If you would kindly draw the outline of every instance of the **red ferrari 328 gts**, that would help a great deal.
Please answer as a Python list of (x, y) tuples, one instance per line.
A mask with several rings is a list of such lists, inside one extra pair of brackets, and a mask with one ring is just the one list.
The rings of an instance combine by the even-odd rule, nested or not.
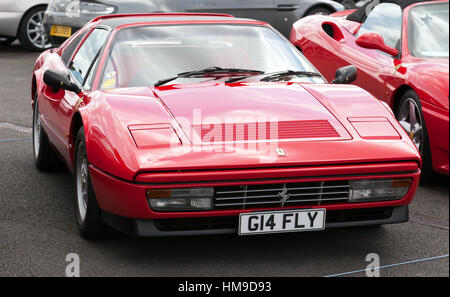
[(74, 173), (74, 184), (76, 217), (81, 235), (87, 238), (98, 238), (105, 223), (124, 233), (140, 236), (186, 235), (236, 232), (242, 235), (281, 232), (320, 230), (333, 227), (388, 224), (408, 221), (408, 207), (418, 186), (421, 164), (420, 154), (387, 106), (359, 87), (342, 84), (356, 79), (356, 69), (352, 66), (339, 69), (332, 85), (285, 39), (266, 23), (224, 15), (204, 14), (151, 14), (147, 15), (115, 15), (96, 18), (59, 47), (42, 53), (35, 64), (32, 83), (34, 157), (37, 169), (50, 170), (58, 158)]
[(334, 76), (335, 69), (350, 64), (358, 68), (358, 78), (354, 83), (365, 89), (379, 99), (385, 101), (393, 110), (397, 119), (410, 136), (423, 157), (422, 180), (428, 180), (433, 176), (433, 171), (448, 175), (449, 170), (449, 1), (433, 1), (413, 4), (403, 9), (398, 5), (391, 3), (382, 3), (374, 7), (375, 2), (371, 2), (355, 11), (343, 11), (330, 16), (313, 16), (304, 18), (295, 23), (292, 30), (290, 40), (317, 68), (328, 80)]

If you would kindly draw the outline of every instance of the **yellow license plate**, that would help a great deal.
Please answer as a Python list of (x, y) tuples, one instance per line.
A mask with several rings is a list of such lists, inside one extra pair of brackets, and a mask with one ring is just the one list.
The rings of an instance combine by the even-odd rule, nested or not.
[(50, 33), (50, 35), (64, 37), (70, 37), (71, 35), (71, 27), (66, 26), (52, 25)]

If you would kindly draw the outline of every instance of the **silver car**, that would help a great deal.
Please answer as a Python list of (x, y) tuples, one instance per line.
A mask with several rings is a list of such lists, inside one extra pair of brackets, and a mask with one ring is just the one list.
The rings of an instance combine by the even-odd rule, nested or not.
[(0, 0), (0, 45), (6, 45), (11, 43), (18, 38), (20, 42), (26, 49), (34, 51), (41, 51), (51, 47), (51, 45), (45, 33), (43, 22), (44, 12), (50, 0)]
[(52, 44), (57, 45), (61, 43), (68, 37), (96, 16), (110, 14), (165, 12), (187, 12), (222, 13), (231, 14), (237, 17), (256, 19), (267, 22), (276, 28), (288, 38), (293, 23), (304, 16), (314, 14), (329, 14), (338, 11), (343, 10), (344, 6), (334, 1), (328, 0), (83, 0), (79, 1), (67, 0), (52, 0), (45, 13), (44, 22), (46, 31)]

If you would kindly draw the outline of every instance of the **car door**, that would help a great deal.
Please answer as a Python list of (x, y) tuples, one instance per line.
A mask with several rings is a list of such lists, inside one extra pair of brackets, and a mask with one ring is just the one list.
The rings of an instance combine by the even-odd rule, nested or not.
[[(86, 91), (90, 90), (93, 76), (99, 56), (109, 32), (107, 29), (101, 28), (96, 28), (92, 30), (84, 41), (76, 51), (69, 65), (69, 74), (72, 81), (74, 81)], [(70, 129), (71, 121), (73, 114), (80, 103), (81, 98), (75, 93), (70, 91), (66, 91), (60, 101), (54, 117), (56, 122), (55, 129), (59, 139), (63, 140), (65, 148), (63, 151), (63, 156), (68, 158), (71, 156), (65, 156), (64, 152), (66, 152), (69, 145), (68, 133)]]
[[(300, 18), (300, 7), (301, 9), (300, 2), (302, 0), (275, 0), (277, 8), (277, 14), (276, 18), (277, 18), (275, 27), (285, 36), (289, 39), (290, 32), (292, 28), (293, 23)], [(303, 9), (302, 13), (305, 10)]]
[[(373, 49), (366, 49), (354, 44), (361, 54), (357, 67), (361, 77), (354, 83), (367, 90), (380, 100), (386, 100), (387, 87), (386, 86), (386, 80), (396, 72), (396, 67), (399, 63), (398, 57), (394, 57), (386, 53)], [(399, 5), (392, 3), (381, 3), (372, 10), (358, 31), (355, 35), (355, 39), (365, 33), (374, 32), (379, 34), (383, 37), (385, 44), (400, 51), (401, 44), (402, 19), (403, 15), (402, 10)]]
[(236, 17), (249, 18), (263, 21), (268, 23), (274, 26), (276, 25), (276, 14), (277, 8), (274, 0), (204, 0), (195, 0), (197, 7), (197, 11), (202, 12), (221, 13), (230, 14)]
[(353, 35), (341, 26), (337, 26), (332, 23), (322, 25), (324, 31), (328, 30), (334, 32), (331, 37), (324, 33), (321, 46), (316, 46), (304, 51), (305, 56), (310, 60), (327, 79), (331, 81), (334, 77), (336, 69), (350, 64), (355, 65), (358, 69), (358, 76), (355, 84), (365, 89), (379, 99), (386, 100), (386, 91), (385, 78), (391, 76), (395, 72), (398, 62), (397, 58), (378, 50), (363, 48), (356, 44), (356, 38), (361, 35), (368, 32), (374, 32), (380, 34), (384, 39), (386, 44), (399, 50), (400, 46), (402, 19), (402, 10), (397, 4), (389, 3), (381, 3), (372, 10), (368, 15), (366, 19), (361, 25), (358, 31)]

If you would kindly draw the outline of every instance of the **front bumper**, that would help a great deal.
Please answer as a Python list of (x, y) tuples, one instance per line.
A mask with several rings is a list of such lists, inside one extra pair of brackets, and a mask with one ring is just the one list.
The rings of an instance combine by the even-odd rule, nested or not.
[[(144, 237), (188, 236), (222, 234), (238, 234), (238, 216), (215, 217), (205, 218), (195, 218), (143, 220), (126, 218), (103, 212), (102, 217), (105, 223), (117, 230), (129, 236)], [(402, 206), (378, 208), (373, 208), (350, 210), (337, 210), (327, 212), (327, 216), (325, 225), (325, 229), (345, 227), (372, 226), (407, 222), (409, 218), (408, 205)]]
[[(133, 182), (125, 181), (111, 176), (92, 165), (90, 167), (91, 179), (98, 203), (104, 214), (105, 222), (125, 233), (141, 236), (182, 235), (229, 233), (236, 232), (237, 225), (236, 221), (240, 213), (262, 211), (309, 208), (325, 208), (328, 214), (326, 228), (351, 226), (396, 223), (407, 221), (407, 206), (413, 198), (419, 182), (420, 170), (417, 163), (412, 161), (405, 162), (351, 165), (340, 165), (313, 167), (275, 168), (267, 168), (243, 170), (232, 170), (173, 172), (138, 175)], [(358, 203), (341, 202), (317, 205), (308, 203), (295, 206), (278, 206), (249, 208), (243, 207), (236, 209), (217, 209), (205, 211), (173, 212), (155, 212), (149, 206), (144, 192), (148, 189), (175, 187), (203, 186), (238, 185), (256, 183), (278, 183), (332, 181), (340, 181), (352, 179), (373, 178), (395, 178), (412, 178), (413, 182), (407, 194), (401, 200)], [(340, 213), (341, 219), (332, 219)], [(385, 209), (393, 213), (384, 213)], [(207, 229), (198, 227), (207, 225)], [(372, 213), (376, 210), (383, 213)], [(170, 227), (172, 223), (178, 227)]]

